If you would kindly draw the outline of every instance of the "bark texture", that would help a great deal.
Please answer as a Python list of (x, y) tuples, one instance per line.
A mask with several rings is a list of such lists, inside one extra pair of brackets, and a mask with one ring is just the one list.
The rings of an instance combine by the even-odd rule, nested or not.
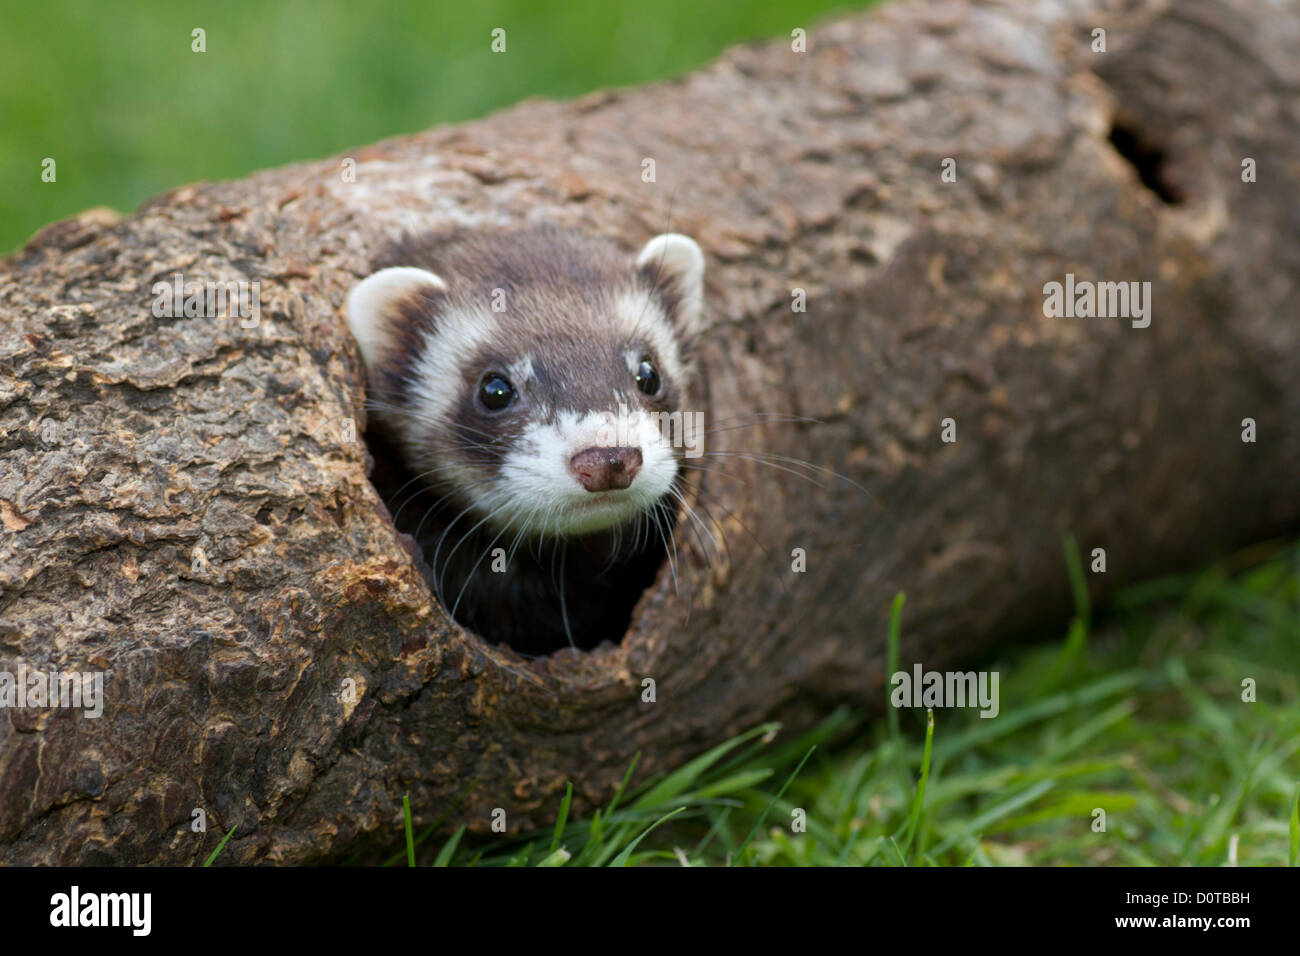
[[(483, 831), (499, 806), (513, 827), (550, 822), (566, 781), (575, 783), (575, 813), (609, 797), (635, 751), (649, 775), (772, 713), (807, 718), (833, 700), (881, 701), (885, 626), (891, 595), (905, 589), (904, 656), (933, 668), (973, 657), (999, 637), (1060, 616), (1070, 607), (1060, 538), (1107, 549), (1108, 573), (1089, 577), (1095, 593), (1297, 525), (1300, 422), (1300, 12), (1293, 3), (1011, 1), (897, 4), (814, 28), (802, 55), (785, 40), (733, 49), (708, 68), (671, 82), (559, 103), (531, 101), (494, 116), (356, 150), (356, 182), (344, 182), (340, 157), (172, 191), (124, 218), (98, 210), (48, 227), (0, 267), (0, 665), (106, 672), (104, 716), (32, 707), (0, 713), (0, 863), (196, 863), (233, 827), (221, 862), (307, 863), (398, 844), (402, 794), (409, 794), (419, 827), (440, 817)], [(739, 456), (716, 459), (701, 500), (725, 530), (726, 554), (711, 561), (682, 525), (676, 595), (667, 570), (645, 595), (622, 644), (526, 662), (450, 625), (368, 479), (366, 447), (342, 426), (365, 418), (361, 368), (339, 313), (346, 292), (397, 231), (547, 221), (611, 237), (631, 250), (670, 224), (696, 237), (709, 255), (708, 423), (738, 425), (758, 413), (820, 420), (717, 432), (713, 449), (791, 456), (849, 475), (871, 494), (834, 479), (821, 488)], [(1142, 330), (1121, 319), (1045, 319), (1042, 286), (1069, 273), (1086, 280), (1152, 281), (1153, 322)], [(153, 318), (151, 286), (177, 273), (192, 281), (260, 280), (261, 320)], [(1092, 28), (1106, 28), (1108, 53), (1090, 49)], [(657, 681), (657, 703), (641, 702), (642, 678)], [(940, 181), (943, 158), (957, 160), (957, 182)], [(794, 548), (806, 551), (807, 573), (790, 573)], [(957, 442), (940, 441), (941, 419), (955, 420)], [(190, 831), (195, 808), (206, 811), (209, 833)], [(1242, 442), (1242, 419), (1255, 419), (1259, 441)], [(641, 182), (644, 157), (656, 160), (656, 183)], [(1257, 162), (1258, 182), (1242, 183), (1245, 157)], [(807, 312), (791, 311), (794, 288), (807, 291)]]

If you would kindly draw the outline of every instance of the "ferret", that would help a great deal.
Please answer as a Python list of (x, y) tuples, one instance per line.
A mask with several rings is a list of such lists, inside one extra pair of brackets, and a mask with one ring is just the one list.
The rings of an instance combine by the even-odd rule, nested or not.
[(703, 436), (684, 436), (666, 423), (688, 421), (704, 398), (694, 347), (703, 321), (705, 259), (697, 242), (679, 233), (658, 234), (631, 257), (609, 242), (551, 227), (453, 236), (415, 236), (398, 242), (346, 298), (347, 322), (367, 372), (368, 404), (376, 432), (376, 473), (402, 474), (421, 502), (412, 512), (396, 493), (394, 521), (404, 511), (441, 603), (458, 623), (492, 642), (529, 655), (620, 640), (638, 596), (653, 580), (664, 558), (684, 486), (683, 449)]

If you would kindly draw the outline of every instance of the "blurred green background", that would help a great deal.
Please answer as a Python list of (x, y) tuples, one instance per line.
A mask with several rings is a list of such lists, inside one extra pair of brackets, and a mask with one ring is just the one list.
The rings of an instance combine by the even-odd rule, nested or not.
[[(20, 246), (41, 226), (97, 205), (128, 211), (155, 194), (191, 181), (239, 177), (257, 169), (336, 153), (384, 138), (475, 117), (530, 96), (571, 97), (601, 87), (642, 83), (696, 68), (735, 42), (788, 34), (836, 10), (864, 4), (830, 0), (614, 0), (556, 3), (522, 0), (398, 0), (391, 2), (212, 0), (0, 0), (0, 255)], [(506, 29), (507, 53), (490, 52), (491, 30)], [(41, 163), (48, 156), (57, 162), (57, 182), (41, 182)], [(206, 30), (206, 53), (191, 52), (193, 29)]]

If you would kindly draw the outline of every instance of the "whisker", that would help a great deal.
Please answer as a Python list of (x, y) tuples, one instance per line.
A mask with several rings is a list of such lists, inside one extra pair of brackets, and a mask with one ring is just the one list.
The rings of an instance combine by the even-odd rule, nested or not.
[(704, 466), (681, 464), (678, 466), (686, 470), (697, 471), (704, 474), (715, 474), (731, 480), (738, 481), (747, 486), (752, 484), (739, 476), (738, 476), (722, 470), (718, 468), (709, 468)]
[[(393, 515), (393, 523), (396, 526), (401, 513), (404, 508), (413, 501), (417, 500), (420, 496), (429, 490), (423, 486), (414, 492), (401, 504)], [(426, 515), (436, 509), (454, 493), (450, 491), (439, 497), (430, 508)]]
[[(674, 533), (666, 512), (661, 534), (667, 535), (666, 548), (674, 585), (674, 593), (680, 592), (676, 558), (677, 550)], [(657, 503), (656, 508), (660, 506)]]
[(724, 419), (714, 423), (716, 427), (706, 429), (702, 434), (709, 435), (755, 427), (770, 424), (789, 424), (793, 423), (810, 424), (825, 424), (822, 420), (798, 416), (782, 416), (774, 413), (770, 416), (758, 420), (739, 424), (725, 424), (734, 419)]
[(562, 619), (567, 639), (571, 648), (577, 648), (573, 637), (569, 622), (567, 611), (566, 595), (564, 585), (565, 577), (564, 573), (567, 554), (567, 542), (562, 541), (560, 547), (560, 577), (559, 590)]
[(825, 489), (825, 485), (798, 471), (748, 453), (734, 452), (707, 452), (704, 457), (715, 456), (726, 456), (742, 458), (759, 464), (766, 465), (775, 469), (795, 476), (807, 481), (817, 487)]
[(877, 504), (879, 503), (869, 490), (851, 478), (833, 470), (805, 460), (770, 453), (756, 452), (743, 452), (724, 450), (722, 451), (706, 452), (700, 457), (740, 457), (788, 472), (802, 478), (819, 487), (826, 487), (807, 476), (781, 467), (774, 462), (782, 462), (800, 466), (842, 481), (851, 485), (860, 491)]
[(505, 531), (504, 527), (493, 538), (485, 548), (471, 569), (450, 611), (451, 618), (455, 620), (460, 601), (483, 560), (490, 552), (493, 546)]
[[(714, 552), (720, 554), (720, 546), (710, 530), (703, 523), (679, 489), (670, 488), (668, 494), (675, 498), (685, 510), (689, 518), (694, 519), (696, 526), (704, 530), (713, 546)], [(696, 537), (707, 560), (709, 560), (709, 550), (700, 536), (700, 532), (695, 530)]]
[(432, 565), (437, 581), (437, 592), (441, 603), (442, 599), (442, 583), (446, 568), (450, 564), (451, 559), (464, 541), (493, 516), (506, 506), (502, 504), (480, 520), (463, 535), (447, 558), (447, 563), (443, 565), (443, 569), (439, 572), (438, 565), (438, 558), (441, 551), (442, 544), (452, 527), (460, 518), (469, 513), (468, 509), (461, 511), (444, 532), (435, 550)]

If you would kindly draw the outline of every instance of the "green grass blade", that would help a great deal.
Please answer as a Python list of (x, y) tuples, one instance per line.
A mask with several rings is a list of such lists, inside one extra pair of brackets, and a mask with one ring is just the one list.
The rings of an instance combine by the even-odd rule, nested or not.
[(203, 864), (204, 868), (209, 867), (224, 847), (237, 827), (232, 826)]
[(548, 852), (553, 855), (560, 847), (561, 842), (571, 804), (573, 792), (572, 783), (568, 782), (566, 786), (566, 792), (561, 804), (557, 817), (552, 840)]
[(617, 807), (621, 796), (625, 793), (631, 778), (639, 762), (640, 752), (638, 751), (631, 761), (623, 779), (615, 793), (605, 813), (606, 818), (613, 814)]
[(946, 839), (932, 851), (932, 855), (937, 856), (960, 840), (973, 837), (991, 824), (1000, 820), (1039, 798), (1054, 788), (1057, 783), (1053, 780), (1046, 780), (999, 803), (956, 830), (954, 834)]
[(599, 850), (604, 829), (610, 817), (615, 811), (622, 796), (626, 791), (632, 776), (639, 762), (640, 752), (638, 751), (633, 757), (623, 778), (604, 813), (599, 809), (595, 811), (586, 841), (574, 865), (590, 865), (592, 858)]
[(803, 758), (788, 777), (780, 789), (771, 799), (736, 853), (734, 859), (739, 860), (747, 847), (766, 819), (774, 805), (778, 802), (815, 750), (815, 746), (808, 749)]
[(749, 740), (775, 731), (780, 726), (771, 722), (751, 729), (711, 749), (668, 775), (633, 803), (632, 808), (640, 810), (653, 809), (661, 806), (687, 790), (714, 764), (734, 748)]
[(715, 783), (711, 783), (689, 794), (691, 802), (702, 802), (724, 795), (737, 793), (754, 788), (773, 775), (773, 768), (756, 768), (751, 770), (738, 772)]
[(927, 783), (929, 776), (935, 726), (934, 713), (932, 709), (927, 711), (927, 728), (922, 763), (921, 777), (918, 784), (909, 819), (904, 848), (905, 852), (910, 852), (917, 825), (923, 807)]
[(725, 807), (714, 819), (709, 830), (697, 845), (692, 855), (699, 858), (705, 849), (713, 839), (721, 834), (728, 834), (727, 821), (732, 809), (731, 807)]
[(414, 838), (411, 814), (409, 799), (409, 795), (404, 795), (402, 799), (408, 867), (415, 868), (415, 853)]
[(625, 867), (637, 845), (651, 832), (663, 823), (677, 815), (685, 811), (686, 807), (681, 807), (661, 817), (632, 841), (609, 865), (619, 867)]
[(542, 861), (538, 863), (538, 867), (560, 867), (565, 865), (571, 860), (571, 854), (561, 846), (551, 851)]
[(445, 867), (449, 866), (461, 839), (466, 830), (466, 826), (462, 824), (449, 839), (440, 851), (433, 864), (434, 867)]
[[(464, 803), (464, 797), (461, 797), (446, 811), (420, 833), (414, 840), (414, 845), (417, 849), (431, 836), (440, 829), (441, 825)], [(406, 855), (405, 847), (384, 861), (383, 866), (388, 867), (395, 865)]]

